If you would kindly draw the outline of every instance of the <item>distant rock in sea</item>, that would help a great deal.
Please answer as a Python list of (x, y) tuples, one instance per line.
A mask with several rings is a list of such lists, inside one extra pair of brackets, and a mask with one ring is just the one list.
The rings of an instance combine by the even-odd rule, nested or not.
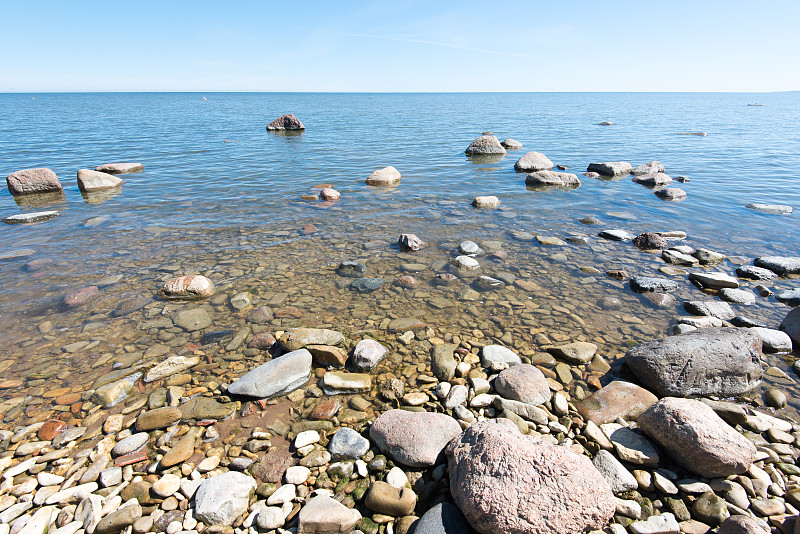
[(474, 140), (465, 151), (465, 155), (501, 155), (507, 153), (496, 137), (492, 135), (482, 135)]
[(267, 131), (296, 130), (304, 130), (305, 128), (301, 121), (291, 113), (280, 116), (266, 126)]
[(95, 168), (95, 171), (111, 174), (127, 174), (141, 172), (143, 171), (143, 166), (141, 163), (123, 162), (121, 163), (114, 163), (102, 164)]

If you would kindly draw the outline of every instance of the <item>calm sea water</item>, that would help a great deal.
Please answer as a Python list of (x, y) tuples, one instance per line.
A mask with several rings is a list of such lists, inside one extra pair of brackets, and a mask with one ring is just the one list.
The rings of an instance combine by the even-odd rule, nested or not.
[[(0, 216), (48, 208), (60, 210), (60, 218), (36, 225), (0, 225), (0, 255), (23, 248), (34, 251), (28, 256), (0, 261), (0, 324), (7, 333), (1, 349), (35, 334), (35, 323), (50, 317), (66, 334), (88, 322), (101, 325), (120, 298), (152, 294), (167, 272), (205, 271), (219, 261), (228, 266), (254, 256), (272, 261), (271, 252), (298, 238), (297, 229), (313, 221), (325, 237), (291, 249), (284, 261), (304, 266), (291, 273), (294, 283), (321, 283), (319, 265), (343, 259), (364, 259), (373, 240), (393, 241), (400, 232), (413, 232), (442, 249), (467, 238), (509, 241), (514, 231), (537, 232), (562, 238), (581, 231), (595, 237), (598, 229), (578, 224), (579, 217), (597, 216), (603, 228), (623, 228), (629, 231), (684, 230), (690, 244), (750, 258), (763, 254), (800, 255), (797, 215), (765, 215), (745, 208), (750, 201), (800, 206), (800, 93), (756, 94), (560, 94), (400, 94), (102, 93), (98, 94), (0, 94), (0, 168), (5, 174), (31, 167), (52, 167), (65, 187), (64, 197), (15, 200), (5, 188), (0, 193)], [(592, 161), (627, 161), (636, 165), (659, 159), (671, 176), (689, 176), (686, 201), (666, 203), (626, 177), (616, 180), (583, 179), (581, 188), (569, 191), (528, 191), (514, 161), (532, 149), (580, 175)], [(145, 172), (127, 175), (120, 191), (84, 199), (76, 186), (76, 170), (119, 161), (143, 162)], [(64, 294), (112, 275), (123, 275), (129, 285), (81, 316), (65, 315), (58, 303)], [(492, 163), (471, 161), (463, 153), (468, 144), (484, 130), (523, 142), (524, 148)], [(342, 193), (342, 200), (328, 210), (299, 198), (321, 182), (331, 184)], [(372, 170), (392, 164), (403, 174), (399, 187), (387, 191), (363, 184)], [(289, 135), (267, 133), (264, 126), (274, 118), (291, 111), (305, 123), (305, 133)], [(500, 197), (502, 210), (480, 215), (468, 205), (474, 196), (491, 194)], [(610, 267), (592, 258), (607, 249), (567, 247), (574, 263)], [(518, 272), (543, 247), (530, 243), (516, 246)], [(788, 308), (770, 301), (755, 317), (774, 323)], [(26, 261), (48, 259), (52, 267), (39, 272), (24, 269)], [(676, 309), (655, 312), (659, 330), (680, 310)], [(543, 285), (554, 275), (544, 263), (532, 271)], [(548, 299), (580, 298), (575, 285)], [(227, 281), (251, 274), (246, 266), (224, 274)], [(348, 304), (336, 304), (327, 320), (333, 325)], [(643, 256), (628, 245), (625, 263)], [(390, 280), (402, 273), (386, 267), (381, 274)], [(394, 307), (391, 299), (379, 303), (384, 310)], [(47, 341), (56, 347), (62, 342), (51, 334)], [(707, 136), (678, 134), (705, 131)]]

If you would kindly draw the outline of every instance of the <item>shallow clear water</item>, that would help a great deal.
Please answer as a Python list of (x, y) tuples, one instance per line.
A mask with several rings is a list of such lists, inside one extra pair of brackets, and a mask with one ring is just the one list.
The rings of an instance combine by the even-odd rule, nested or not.
[[(664, 333), (683, 307), (654, 308), (602, 272), (622, 265), (634, 274), (657, 274), (662, 261), (627, 244), (597, 239), (600, 228), (623, 228), (631, 232), (683, 229), (689, 236), (685, 243), (751, 259), (764, 254), (799, 256), (797, 215), (765, 215), (743, 207), (751, 201), (799, 206), (798, 173), (800, 166), (800, 93), (750, 94), (352, 94), (149, 93), (145, 94), (0, 94), (0, 169), (7, 173), (40, 165), (54, 169), (65, 188), (64, 197), (16, 200), (4, 189), (0, 194), (0, 216), (52, 207), (62, 212), (57, 219), (34, 225), (0, 225), (0, 255), (23, 248), (34, 251), (25, 257), (0, 260), (0, 352), (14, 363), (5, 374), (15, 378), (62, 365), (63, 385), (81, 383), (81, 357), (65, 357), (61, 347), (77, 340), (99, 341), (91, 354), (119, 351), (123, 339), (143, 349), (157, 341), (157, 331), (142, 322), (190, 305), (161, 303), (122, 319), (108, 315), (122, 299), (153, 295), (161, 282), (174, 274), (200, 272), (209, 275), (229, 295), (249, 290), (258, 306), (285, 292), (284, 304), (302, 308), (303, 320), (276, 320), (273, 330), (296, 324), (325, 324), (354, 333), (385, 329), (385, 319), (415, 315), (451, 334), (477, 331), (533, 354), (545, 345), (534, 336), (544, 331), (558, 338), (595, 340), (610, 360), (618, 359), (629, 342), (645, 341)], [(626, 177), (615, 180), (584, 178), (578, 190), (529, 191), (513, 163), (528, 150), (537, 150), (580, 176), (590, 162), (624, 160), (636, 165), (659, 159), (671, 176), (688, 175), (687, 199), (679, 203), (664, 202)], [(535, 291), (515, 287), (481, 294), (475, 301), (463, 298), (467, 283), (444, 289), (431, 285), (436, 269), (417, 271), (404, 264), (449, 261), (459, 241), (499, 241), (510, 256), (503, 261), (481, 259), (485, 275), (508, 273), (539, 285)], [(126, 184), (116, 193), (84, 198), (75, 183), (76, 170), (116, 161), (143, 162), (145, 172), (123, 176)], [(471, 161), (463, 151), (476, 136), (489, 129), (500, 139), (512, 137), (525, 145), (496, 162)], [(370, 275), (387, 280), (380, 292), (364, 295), (353, 292), (332, 270), (342, 260), (364, 260)], [(124, 277), (78, 310), (64, 310), (60, 299), (67, 293), (115, 275)], [(582, 232), (590, 237), (590, 244), (549, 247), (513, 237), (519, 230), (562, 238)], [(789, 307), (760, 297), (756, 306), (736, 310), (776, 327)], [(378, 189), (363, 184), (370, 172), (391, 164), (403, 174), (398, 188)], [(304, 133), (284, 135), (265, 132), (267, 122), (292, 111), (307, 127)], [(214, 329), (239, 328), (245, 320), (222, 302), (212, 305)], [(343, 196), (332, 207), (300, 199), (320, 183), (332, 184)], [(430, 244), (419, 255), (401, 253), (391, 246), (401, 232), (415, 233)], [(485, 212), (470, 207), (473, 196), (490, 194), (501, 198), (501, 210)], [(404, 290), (390, 284), (409, 271), (419, 280), (416, 289)], [(681, 277), (680, 299), (708, 298)], [(604, 295), (621, 299), (623, 308), (611, 311), (597, 304)], [(584, 226), (577, 221), (590, 214), (601, 220), (598, 226)], [(50, 320), (56, 329), (42, 337), (36, 326)], [(26, 262), (49, 259), (43, 270), (25, 269)], [(320, 232), (301, 237), (299, 228), (314, 223)], [(727, 262), (718, 269), (732, 274), (735, 267)], [(793, 287), (794, 280), (783, 280), (774, 287)], [(704, 131), (708, 136), (676, 135)]]

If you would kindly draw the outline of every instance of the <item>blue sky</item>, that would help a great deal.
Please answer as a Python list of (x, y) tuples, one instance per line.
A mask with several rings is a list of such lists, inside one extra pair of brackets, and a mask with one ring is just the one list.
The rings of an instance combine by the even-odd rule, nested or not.
[(374, 1), (215, 2), (199, 1), (64, 1), (16, 2), (8, 0), (0, 6), (4, 26), (0, 36), (0, 92), (93, 91), (324, 91), (388, 92), (465, 91), (769, 91), (800, 90), (800, 42), (795, 35), (800, 17), (800, 1), (740, 2), (671, 0), (667, 2), (627, 1), (418, 1), (414, 0)]

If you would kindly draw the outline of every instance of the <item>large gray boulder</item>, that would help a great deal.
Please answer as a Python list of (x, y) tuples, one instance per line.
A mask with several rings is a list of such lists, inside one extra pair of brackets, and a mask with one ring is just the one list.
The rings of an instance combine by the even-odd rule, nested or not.
[(81, 169), (77, 171), (77, 181), (79, 189), (85, 192), (89, 192), (114, 188), (120, 186), (123, 182), (123, 180), (111, 174), (87, 169)]
[(433, 466), (444, 447), (456, 436), (461, 433), (461, 427), (454, 418), (444, 414), (428, 412), (413, 412), (395, 409), (385, 412), (375, 420), (370, 429), (370, 437), (380, 450), (389, 455), (395, 460), (409, 467), (428, 467)]
[(304, 130), (305, 128), (301, 121), (291, 113), (280, 116), (275, 119), (266, 126), (267, 131), (293, 130)]
[(562, 172), (556, 172), (548, 170), (543, 170), (528, 174), (526, 178), (526, 185), (534, 187), (547, 187), (578, 188), (581, 184), (579, 178), (574, 174)]
[(762, 343), (760, 337), (751, 332), (735, 328), (706, 328), (679, 335), (644, 343), (628, 351), (625, 356), (625, 363), (644, 386), (660, 396), (714, 396), (726, 397), (742, 395), (751, 391), (760, 384), (762, 375), (761, 358)]
[(474, 529), (485, 534), (512, 532), (522, 534), (561, 534), (603, 528), (615, 513), (615, 501), (610, 485), (587, 457), (576, 454), (568, 448), (544, 444), (536, 438), (524, 435), (508, 419), (482, 422), (472, 426), (447, 447), (450, 487), (455, 502)]
[(790, 311), (781, 323), (779, 329), (789, 335), (795, 349), (800, 349), (800, 307), (796, 307)]
[(55, 172), (47, 168), (35, 168), (31, 169), (24, 169), (13, 173), (7, 176), (7, 185), (10, 193), (14, 196), (43, 193), (59, 192), (63, 190)]
[(495, 136), (491, 135), (482, 135), (474, 140), (465, 151), (465, 155), (502, 155), (507, 153)]
[(260, 365), (231, 384), (227, 390), (229, 394), (242, 395), (259, 398), (270, 398), (287, 394), (305, 384), (311, 378), (312, 356), (307, 349), (298, 349)]
[(697, 400), (669, 397), (660, 400), (639, 416), (638, 425), (649, 436), (659, 443), (671, 457), (688, 470), (707, 478), (725, 477), (746, 472), (755, 459), (757, 450), (753, 443), (726, 423), (712, 408)]
[(587, 168), (587, 172), (595, 172), (601, 175), (608, 176), (620, 176), (628, 174), (632, 171), (632, 166), (626, 162), (605, 162), (601, 163), (591, 163)]
[(531, 151), (522, 156), (515, 164), (514, 168), (516, 172), (523, 172), (530, 173), (540, 171), (549, 171), (553, 169), (553, 163), (547, 156), (539, 152)]
[(239, 472), (231, 471), (208, 478), (200, 484), (195, 494), (195, 517), (207, 525), (230, 525), (248, 509), (250, 496), (254, 493), (257, 484), (254, 478)]

